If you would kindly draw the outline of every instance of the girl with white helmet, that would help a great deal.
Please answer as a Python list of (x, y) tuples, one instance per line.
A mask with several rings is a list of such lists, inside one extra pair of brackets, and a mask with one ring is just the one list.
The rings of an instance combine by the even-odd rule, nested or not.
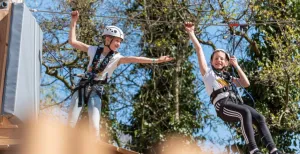
[[(236, 58), (233, 56), (230, 57), (225, 50), (221, 49), (216, 49), (212, 54), (210, 59), (211, 61), (212, 69), (208, 68), (206, 60), (201, 46), (199, 42), (194, 33), (194, 24), (190, 22), (185, 22), (185, 28), (190, 38), (193, 43), (197, 53), (200, 71), (206, 88), (207, 93), (210, 95), (210, 99), (216, 110), (217, 114), (223, 121), (230, 122), (235, 122), (239, 121), (241, 123), (241, 127), (242, 133), (249, 150), (250, 154), (262, 154), (259, 150), (256, 144), (254, 136), (254, 131), (252, 125), (253, 123), (257, 128), (261, 136), (261, 139), (269, 150), (271, 154), (282, 154), (276, 147), (273, 140), (268, 128), (266, 124), (264, 116), (259, 113), (253, 108), (243, 103), (243, 100), (239, 96), (236, 90), (236, 86), (241, 86), (246, 87), (250, 86), (250, 84), (247, 77), (239, 65)], [(232, 77), (225, 69), (231, 64), (238, 72), (239, 78)]]
[(68, 119), (68, 122), (71, 127), (75, 127), (76, 124), (81, 111), (83, 107), (82, 100), (88, 105), (89, 125), (91, 132), (99, 139), (100, 124), (101, 101), (101, 88), (103, 88), (100, 84), (110, 78), (113, 72), (120, 64), (133, 63), (160, 63), (167, 62), (173, 60), (173, 58), (166, 56), (162, 56), (158, 58), (137, 57), (133, 56), (126, 57), (121, 55), (117, 50), (120, 46), (124, 38), (124, 34), (121, 29), (115, 26), (107, 26), (104, 30), (102, 35), (104, 38), (104, 47), (91, 46), (77, 40), (75, 31), (76, 27), (76, 23), (79, 17), (79, 12), (74, 10), (71, 14), (72, 18), (70, 25), (69, 39), (69, 43), (75, 48), (87, 53), (89, 57), (89, 63), (87, 69), (87, 71), (84, 76), (72, 97)]

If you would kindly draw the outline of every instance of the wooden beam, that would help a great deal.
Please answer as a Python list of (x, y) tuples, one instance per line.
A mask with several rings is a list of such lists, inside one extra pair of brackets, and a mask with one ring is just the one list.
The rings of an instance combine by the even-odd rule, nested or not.
[[(2, 115), (0, 117), (0, 132), (2, 128), (6, 128), (4, 129), (11, 128), (18, 128), (18, 125), (15, 125), (10, 122), (8, 118)], [(1, 131), (0, 133), (1, 135)]]
[(8, 14), (8, 9), (7, 11), (3, 10), (0, 9), (0, 23), (3, 19), (3, 18), (7, 16)]
[(3, 95), (4, 85), (6, 66), (6, 62), (8, 51), (8, 44), (10, 28), (11, 12), (11, 3), (9, 3), (7, 9), (0, 9), (0, 113), (2, 110), (2, 105)]
[(13, 150), (12, 148), (19, 146), (21, 144), (21, 140), (19, 139), (1, 139), (0, 142), (0, 153), (3, 153), (2, 149), (3, 150)]

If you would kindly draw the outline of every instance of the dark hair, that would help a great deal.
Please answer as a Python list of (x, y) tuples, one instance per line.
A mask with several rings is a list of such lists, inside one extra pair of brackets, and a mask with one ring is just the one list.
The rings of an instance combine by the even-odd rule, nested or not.
[(222, 52), (225, 53), (226, 58), (229, 62), (230, 58), (230, 56), (225, 50), (221, 49), (216, 49), (211, 55), (210, 61), (211, 60), (212, 62), (214, 54), (218, 52)]

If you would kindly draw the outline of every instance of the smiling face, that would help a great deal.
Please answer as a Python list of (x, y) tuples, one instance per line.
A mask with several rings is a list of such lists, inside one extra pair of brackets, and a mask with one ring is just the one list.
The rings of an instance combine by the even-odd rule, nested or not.
[(115, 37), (107, 36), (105, 40), (106, 41), (105, 44), (109, 45), (110, 43), (110, 46), (111, 50), (115, 51), (120, 47), (122, 40), (121, 38), (117, 37)]
[(214, 68), (218, 70), (221, 70), (227, 66), (228, 66), (228, 63), (229, 59), (227, 58), (225, 53), (221, 51), (214, 51), (214, 52), (211, 58), (211, 63)]

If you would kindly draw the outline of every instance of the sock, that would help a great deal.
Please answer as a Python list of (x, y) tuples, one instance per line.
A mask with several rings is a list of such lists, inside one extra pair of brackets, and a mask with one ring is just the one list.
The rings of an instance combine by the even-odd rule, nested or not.
[(257, 152), (258, 148), (256, 148), (252, 150), (251, 149), (250, 154), (253, 154), (256, 150)]

